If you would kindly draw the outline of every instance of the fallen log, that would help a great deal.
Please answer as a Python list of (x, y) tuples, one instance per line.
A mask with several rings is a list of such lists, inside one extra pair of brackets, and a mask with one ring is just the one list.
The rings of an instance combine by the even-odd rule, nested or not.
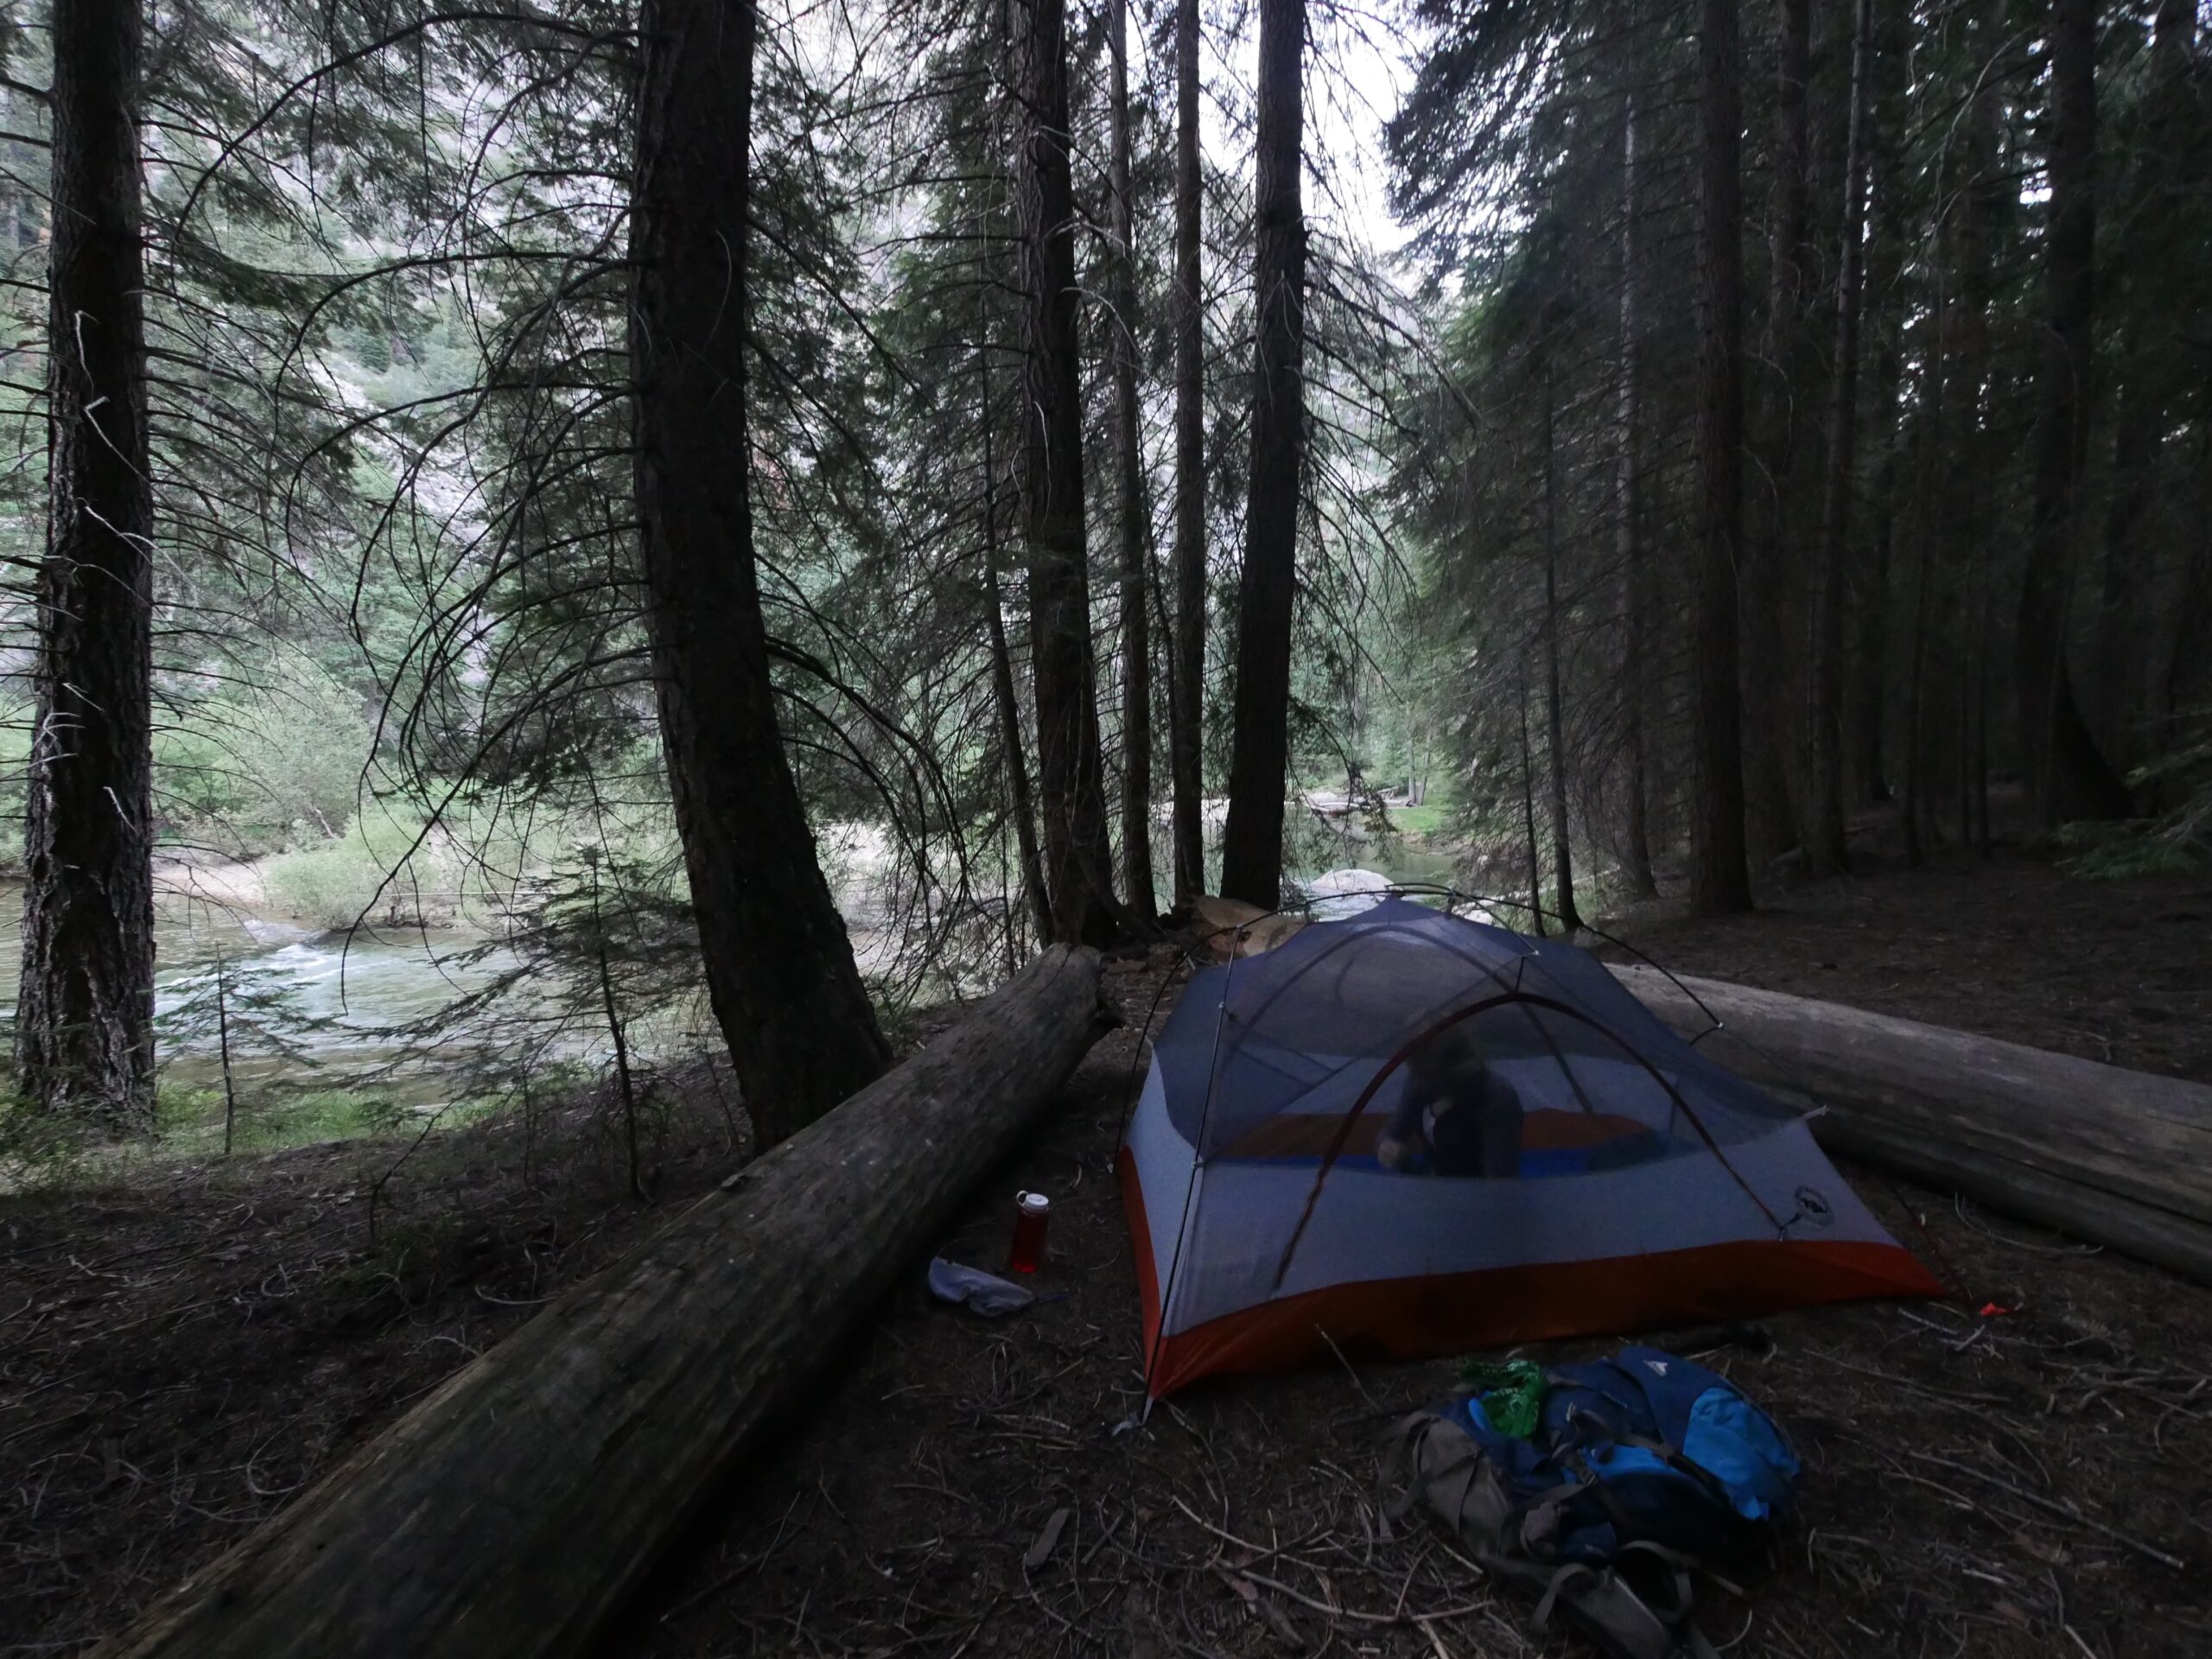
[(1674, 980), (1650, 966), (1613, 966), (1612, 971), (1672, 1028), (1751, 1081), (1829, 1109), (1812, 1124), (1817, 1137), (1832, 1150), (1974, 1198), (1989, 1206), (2212, 1284), (2212, 1088), (1843, 1006), (1704, 979)]
[(462, 1371), (299, 1500), (97, 1650), (103, 1659), (535, 1659), (582, 1651), (659, 1551), (779, 1414), (800, 1400), (838, 1344), (927, 1246), (976, 1182), (1009, 1153), (1102, 1028), (1096, 954), (1056, 947), (978, 1007), (964, 1023), (687, 1209), (628, 1261), (577, 1287)]

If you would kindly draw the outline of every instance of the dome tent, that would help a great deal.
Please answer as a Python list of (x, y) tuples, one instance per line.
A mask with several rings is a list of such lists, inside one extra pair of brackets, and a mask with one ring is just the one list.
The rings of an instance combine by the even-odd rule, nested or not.
[[(1155, 1399), (1212, 1372), (1281, 1369), (1328, 1358), (1327, 1343), (1407, 1358), (1546, 1338), (1650, 1328), (1867, 1296), (1941, 1294), (1941, 1287), (1851, 1193), (1815, 1142), (1805, 1121), (1675, 1036), (1586, 952), (1393, 897), (1350, 918), (1307, 925), (1270, 952), (1195, 973), (1160, 1036), (1118, 1158), (1142, 1298), (1147, 1395)], [(1391, 1135), (1415, 1110), (1421, 1054), (1447, 1040), (1469, 1047), (1518, 1122), (1505, 1166), (1476, 1173), (1416, 1174)]]

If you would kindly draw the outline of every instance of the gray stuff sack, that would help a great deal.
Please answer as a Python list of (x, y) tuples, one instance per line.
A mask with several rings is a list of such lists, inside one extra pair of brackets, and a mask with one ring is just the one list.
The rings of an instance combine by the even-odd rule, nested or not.
[(963, 1303), (983, 1317), (996, 1318), (1024, 1310), (1036, 1300), (1035, 1294), (1024, 1287), (982, 1271), (938, 1257), (931, 1259), (928, 1270), (928, 1288), (940, 1300), (953, 1303)]
[(1398, 1491), (1386, 1510), (1395, 1519), (1416, 1506), (1427, 1511), (1486, 1573), (1538, 1599), (1533, 1619), (1541, 1628), (1560, 1614), (1612, 1659), (1719, 1659), (1715, 1650), (1691, 1621), (1690, 1560), (1648, 1542), (1625, 1545), (1617, 1558), (1624, 1567), (1637, 1556), (1638, 1585), (1613, 1567), (1548, 1560), (1547, 1519), (1554, 1505), (1519, 1502), (1473, 1437), (1440, 1413), (1424, 1411), (1402, 1420), (1387, 1436), (1382, 1484)]

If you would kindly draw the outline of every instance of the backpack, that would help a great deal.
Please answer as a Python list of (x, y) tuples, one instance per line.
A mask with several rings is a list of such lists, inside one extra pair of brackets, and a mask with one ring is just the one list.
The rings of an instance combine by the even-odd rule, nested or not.
[(1630, 1346), (1612, 1359), (1551, 1367), (1533, 1433), (1522, 1438), (1496, 1430), (1478, 1393), (1404, 1419), (1391, 1433), (1385, 1481), (1410, 1479), (1390, 1512), (1399, 1516), (1417, 1503), (1434, 1515), (1485, 1571), (1538, 1596), (1537, 1623), (1560, 1611), (1615, 1659), (1709, 1659), (1714, 1651), (1691, 1622), (1690, 1570), (1754, 1560), (1768, 1554), (1794, 1518), (1801, 1463), (1779, 1427), (1728, 1381), (1697, 1363), (1647, 1346)]

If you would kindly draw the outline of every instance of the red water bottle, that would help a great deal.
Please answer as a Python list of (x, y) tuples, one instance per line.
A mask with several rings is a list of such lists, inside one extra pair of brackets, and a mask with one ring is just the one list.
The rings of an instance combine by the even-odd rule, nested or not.
[(1010, 1267), (1020, 1273), (1034, 1273), (1039, 1269), (1044, 1256), (1051, 1202), (1046, 1195), (1030, 1191), (1017, 1193), (1017, 1210), (1010, 1252)]

